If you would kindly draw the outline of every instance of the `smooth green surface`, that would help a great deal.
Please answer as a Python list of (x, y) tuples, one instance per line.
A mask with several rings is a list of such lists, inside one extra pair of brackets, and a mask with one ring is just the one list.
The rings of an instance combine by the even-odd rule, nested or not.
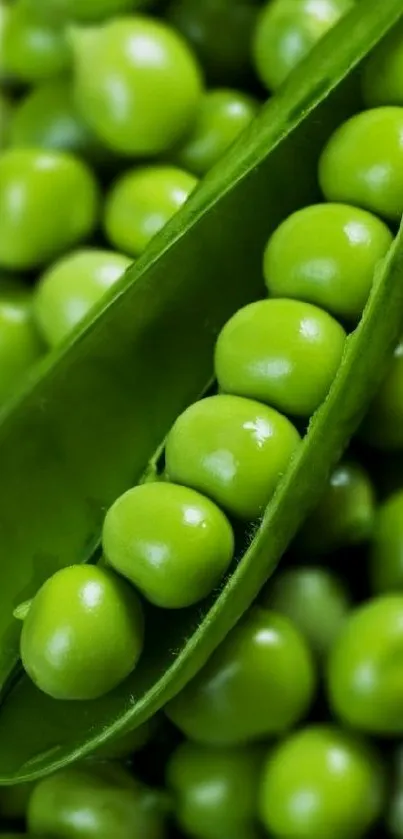
[(270, 296), (294, 298), (316, 304), (335, 316), (354, 321), (360, 317), (370, 292), (376, 267), (386, 254), (392, 240), (392, 234), (386, 225), (375, 216), (362, 210), (342, 204), (321, 204), (308, 207), (290, 216), (269, 239), (264, 256), (264, 274)]
[(337, 23), (341, 16), (351, 9), (353, 0), (297, 0), (268, 0), (258, 18), (254, 36), (253, 51), (255, 68), (261, 80), (269, 90), (276, 90), (285, 80), (289, 74), (312, 49), (319, 40)]
[(361, 436), (374, 448), (382, 451), (391, 452), (403, 450), (403, 341), (399, 341), (396, 347), (393, 358), (390, 363), (387, 373), (370, 406), (361, 429)]
[(104, 553), (109, 564), (138, 588), (149, 601), (162, 608), (175, 609), (187, 607), (209, 595), (222, 578), (233, 557), (234, 541), (232, 529), (227, 519), (217, 506), (201, 494), (189, 488), (168, 483), (156, 482), (132, 488), (117, 499), (107, 513), (104, 524), (102, 538)]
[[(0, 155), (0, 267), (12, 270), (24, 270), (36, 268), (48, 262), (90, 235), (95, 228), (98, 210), (98, 189), (92, 173), (81, 160), (66, 153), (33, 149), (8, 149)], [(15, 200), (16, 193), (19, 200)]]
[(159, 165), (130, 170), (117, 180), (106, 199), (104, 221), (105, 234), (111, 245), (125, 253), (136, 256), (141, 254), (154, 236), (161, 230), (186, 201), (197, 184), (197, 179), (192, 175), (176, 167)]
[(199, 673), (166, 707), (166, 713), (185, 735), (196, 742), (213, 746), (228, 746), (245, 744), (271, 736), (278, 736), (285, 733), (305, 716), (314, 697), (316, 676), (311, 653), (302, 636), (287, 617), (265, 609), (254, 607), (231, 632)]
[(152, 156), (168, 150), (185, 134), (195, 117), (202, 90), (202, 77), (197, 61), (180, 34), (163, 22), (149, 18), (132, 16), (113, 19), (101, 27), (90, 29), (76, 29), (72, 34), (72, 47), (74, 51), (74, 87), (77, 104), (83, 117), (106, 146), (123, 155)]
[(272, 836), (285, 839), (360, 839), (374, 823), (380, 814), (384, 796), (382, 771), (375, 755), (356, 737), (336, 728), (324, 726), (313, 726), (301, 730), (279, 745), (274, 753), (269, 755), (263, 774), (260, 792), (260, 813), (266, 828)]
[(288, 617), (304, 636), (310, 648), (319, 656), (327, 655), (338, 634), (350, 608), (350, 599), (347, 590), (335, 573), (319, 566), (304, 566), (278, 572), (268, 583), (262, 594), (260, 601), (261, 605), (283, 614)]
[(346, 333), (339, 323), (324, 311), (313, 305), (290, 299), (269, 299), (250, 304), (237, 312), (224, 326), (218, 338), (215, 354), (215, 369), (220, 388), (225, 392), (258, 400), (268, 404), (280, 411), (296, 416), (309, 417), (318, 408), (325, 398), (343, 357)]
[(385, 40), (375, 50), (366, 64), (363, 74), (362, 85), (364, 99), (368, 107), (374, 107), (386, 105), (403, 105), (403, 24), (399, 23)]
[(39, 689), (56, 699), (81, 700), (98, 698), (114, 688), (132, 672), (141, 654), (143, 646), (143, 618), (141, 605), (134, 591), (122, 580), (110, 571), (96, 566), (82, 565), (61, 569), (46, 581), (35, 596), (23, 624), (21, 635), (21, 657), (24, 668)]
[(48, 19), (58, 21), (74, 21), (86, 24), (101, 21), (113, 16), (117, 16), (127, 12), (132, 12), (148, 5), (151, 0), (36, 0), (38, 7)]
[(13, 390), (24, 378), (29, 369), (33, 366), (43, 353), (44, 349), (42, 342), (33, 321), (32, 312), (32, 299), (29, 290), (15, 279), (0, 274), (0, 400), (3, 404), (13, 391)]
[[(357, 108), (356, 87), (351, 71), (401, 14), (401, 0), (369, 0), (328, 35), (306, 61), (304, 75), (297, 75), (264, 109), (252, 126), (127, 275), (124, 286), (98, 306), (91, 324), (75, 343), (43, 364), (36, 383), (17, 397), (0, 424), (0, 493), (3, 513), (2, 550), (14, 558), (13, 564), (0, 565), (2, 605), (0, 612), (0, 680), (3, 685), (16, 659), (18, 635), (11, 615), (14, 607), (34, 594), (41, 582), (59, 567), (89, 558), (97, 544), (105, 509), (121, 493), (138, 480), (178, 414), (204, 390), (212, 372), (212, 352), (217, 331), (237, 308), (262, 293), (261, 256), (268, 235), (288, 213), (317, 199), (316, 180), (318, 154), (335, 126)], [(245, 556), (220, 593), (194, 610), (166, 615), (152, 609), (143, 659), (129, 683), (98, 702), (72, 704), (49, 700), (22, 678), (4, 691), (0, 717), (0, 779), (3, 784), (34, 777), (89, 754), (95, 748), (152, 715), (193, 676), (254, 599), (309, 510), (317, 503), (328, 476), (379, 382), (400, 330), (403, 306), (401, 236), (382, 273), (378, 274), (364, 319), (348, 343), (343, 364), (329, 398), (311, 424), (310, 433), (266, 513), (264, 523), (251, 544), (250, 534), (245, 535)], [(303, 151), (303, 165), (290, 169), (290, 160), (300, 160)]]
[(7, 144), (9, 139), (10, 127), (10, 122), (12, 111), (11, 105), (9, 101), (4, 94), (0, 92), (0, 150), (4, 148)]
[(403, 734), (403, 681), (402, 677), (403, 655), (403, 594), (388, 594), (368, 601), (351, 612), (333, 648), (329, 661), (327, 678), (328, 682), (328, 698), (333, 712), (346, 724), (369, 734), (398, 736)]
[(27, 83), (36, 83), (56, 76), (69, 69), (71, 62), (71, 54), (64, 29), (57, 25), (53, 26), (44, 19), (36, 5), (25, 0), (17, 0), (8, 12), (3, 34), (3, 53), (2, 62), (5, 72), (10, 76)]
[(403, 491), (393, 494), (378, 507), (375, 518), (373, 535), (370, 548), (370, 576), (372, 591), (376, 594), (381, 594), (389, 592), (403, 592)]
[(97, 768), (87, 768), (79, 767), (65, 770), (46, 779), (38, 784), (31, 798), (28, 811), (28, 826), (31, 833), (72, 839), (138, 839), (163, 839), (165, 835), (163, 814), (160, 810), (158, 798), (152, 791), (141, 785), (127, 772), (119, 766), (106, 764)]
[(186, 835), (198, 839), (229, 839), (241, 836), (255, 824), (257, 808), (257, 792), (263, 755), (262, 748), (251, 748), (213, 749), (184, 741), (175, 751), (168, 762), (166, 773), (167, 787), (173, 791), (175, 819)]
[(384, 107), (364, 111), (353, 117), (337, 129), (326, 146), (321, 157), (319, 167), (319, 178), (321, 187), (326, 200), (349, 203), (370, 211), (392, 222), (399, 222), (403, 212), (403, 108), (391, 107)]
[(92, 248), (88, 248), (71, 252), (49, 267), (40, 278), (34, 293), (34, 318), (45, 341), (51, 346), (59, 344), (90, 311), (102, 297), (121, 277), (133, 261), (124, 255), (116, 252)]
[(234, 396), (221, 394), (194, 403), (178, 418), (168, 436), (166, 446), (166, 471), (170, 480), (193, 488), (213, 499), (222, 508), (233, 516), (248, 520), (257, 519), (265, 509), (300, 442), (299, 434), (286, 417), (261, 403)]
[(398, 743), (393, 758), (393, 768), (391, 792), (388, 803), (386, 818), (385, 820), (388, 828), (388, 834), (395, 839), (402, 839), (403, 835), (403, 752), (402, 745)]
[(201, 99), (195, 123), (179, 150), (175, 155), (175, 160), (185, 169), (199, 176), (203, 175), (216, 164), (242, 131), (247, 127), (257, 113), (258, 107), (258, 102), (250, 96), (240, 91), (228, 89), (214, 89), (206, 91)]

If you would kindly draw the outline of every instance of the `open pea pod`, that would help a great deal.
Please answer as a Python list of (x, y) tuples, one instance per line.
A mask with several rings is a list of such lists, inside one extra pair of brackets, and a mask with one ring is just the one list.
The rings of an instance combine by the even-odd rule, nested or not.
[(21, 673), (18, 663), (19, 626), (11, 615), (17, 604), (33, 595), (43, 580), (60, 567), (89, 560), (97, 549), (105, 510), (117, 495), (142, 478), (177, 414), (204, 391), (212, 372), (213, 347), (218, 330), (237, 308), (262, 294), (261, 259), (265, 239), (288, 213), (319, 198), (316, 177), (318, 156), (328, 136), (340, 122), (360, 107), (356, 67), (403, 13), (401, 0), (368, 0), (357, 8), (319, 45), (162, 234), (65, 347), (48, 359), (0, 418), (0, 605), (0, 784), (35, 778), (89, 753), (110, 738), (139, 724), (165, 704), (197, 671), (256, 596), (322, 490), (327, 477), (357, 425), (380, 380), (403, 324), (403, 232), (399, 234), (382, 268), (376, 276), (372, 294), (357, 330), (349, 337), (343, 361), (328, 398), (311, 421), (303, 443), (258, 526), (244, 533), (236, 561), (220, 590), (199, 606), (174, 613), (150, 608), (147, 614), (146, 645), (139, 667), (127, 681), (101, 700), (83, 703), (54, 701), (39, 692)]

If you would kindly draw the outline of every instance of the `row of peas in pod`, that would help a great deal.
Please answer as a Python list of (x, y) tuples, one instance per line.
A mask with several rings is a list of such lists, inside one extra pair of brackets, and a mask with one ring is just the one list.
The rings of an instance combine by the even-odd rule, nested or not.
[(168, 3), (148, 0), (0, 0), (0, 217), (0, 404), (4, 404), (31, 367), (50, 349), (65, 339), (109, 289), (117, 283), (133, 261), (187, 199), (201, 178), (220, 158), (255, 115), (267, 90), (275, 90), (294, 66), (351, 5), (353, 0), (269, 0), (174, 0)]

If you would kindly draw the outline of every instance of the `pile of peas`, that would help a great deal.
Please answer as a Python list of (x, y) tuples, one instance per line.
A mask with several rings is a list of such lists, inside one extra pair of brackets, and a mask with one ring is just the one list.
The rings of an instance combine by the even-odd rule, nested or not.
[[(351, 839), (373, 835), (403, 837), (403, 762), (399, 739), (403, 734), (403, 488), (379, 498), (375, 479), (362, 464), (372, 450), (393, 453), (403, 450), (403, 345), (399, 342), (390, 370), (359, 432), (358, 448), (334, 470), (320, 504), (301, 530), (281, 566), (253, 606), (191, 683), (167, 705), (163, 714), (81, 763), (34, 784), (0, 791), (0, 817), (30, 835), (66, 839), (162, 839), (176, 835), (201, 839)], [(130, 0), (17, 0), (0, 4), (0, 402), (5, 402), (22, 376), (43, 353), (67, 340), (96, 302), (122, 276), (255, 115), (267, 91), (274, 92), (310, 48), (352, 5), (353, 0), (176, 0), (169, 4)], [(365, 109), (338, 128), (323, 150), (317, 174), (324, 201), (294, 213), (270, 236), (261, 260), (268, 298), (244, 307), (226, 323), (217, 340), (215, 354), (216, 391), (185, 409), (166, 438), (164, 474), (123, 494), (105, 514), (101, 564), (69, 567), (54, 574), (22, 610), (21, 660), (36, 686), (55, 700), (96, 700), (115, 688), (137, 667), (147, 632), (143, 602), (163, 610), (184, 609), (201, 601), (219, 586), (233, 562), (237, 527), (259, 520), (295, 454), (313, 413), (324, 401), (342, 360), (346, 336), (355, 329), (403, 212), (403, 26), (398, 26), (368, 61), (361, 76)]]

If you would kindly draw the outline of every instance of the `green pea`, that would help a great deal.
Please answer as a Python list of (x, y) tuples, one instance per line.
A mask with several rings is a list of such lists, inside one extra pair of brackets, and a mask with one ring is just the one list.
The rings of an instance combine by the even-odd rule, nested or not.
[(43, 353), (43, 347), (33, 321), (32, 314), (31, 295), (25, 287), (15, 279), (0, 275), (0, 401), (4, 400), (11, 395), (14, 389), (29, 369)]
[(167, 768), (167, 782), (175, 797), (175, 811), (176, 821), (187, 836), (197, 839), (234, 839), (246, 835), (255, 822), (257, 807), (257, 793), (263, 754), (261, 749), (256, 747), (223, 749), (206, 747), (186, 742), (180, 745), (170, 758)]
[(107, 238), (112, 245), (133, 256), (139, 256), (154, 236), (161, 230), (186, 201), (189, 195), (197, 185), (196, 177), (175, 167), (159, 165), (130, 170), (117, 180), (106, 200), (104, 220), (104, 226)]
[(342, 327), (329, 315), (315, 306), (295, 300), (279, 299), (261, 301), (244, 306), (225, 325), (218, 338), (215, 358), (216, 374), (221, 389), (226, 392), (259, 400), (289, 414), (308, 417), (318, 408), (325, 398), (339, 367), (343, 353), (346, 334)]
[(25, 670), (39, 689), (56, 699), (94, 699), (104, 695), (115, 687), (132, 672), (142, 651), (143, 641), (143, 622), (141, 606), (136, 594), (128, 585), (111, 571), (94, 566), (69, 566), (59, 571), (44, 583), (34, 598), (24, 621), (21, 637), (21, 657)]
[(292, 297), (314, 303), (335, 315), (351, 320), (356, 320), (361, 316), (372, 286), (375, 270), (385, 256), (393, 240), (392, 234), (385, 224), (375, 216), (365, 211), (342, 204), (318, 204), (295, 212), (283, 222), (269, 239), (264, 256), (264, 275), (270, 295), (277, 297)]
[(379, 816), (384, 796), (384, 782), (382, 769), (374, 752), (365, 744), (353, 735), (333, 727), (316, 725), (299, 731), (280, 744), (273, 754), (269, 754), (263, 775), (260, 791), (260, 809), (263, 822), (270, 835), (279, 839), (355, 839), (363, 837)]
[(9, 138), (11, 117), (12, 113), (12, 109), (10, 103), (4, 94), (0, 90), (0, 150), (7, 146)]
[(372, 590), (377, 594), (383, 594), (389, 592), (403, 592), (403, 490), (392, 495), (380, 505), (376, 513), (374, 530), (370, 553), (370, 575)]
[(84, 23), (101, 21), (111, 17), (121, 15), (126, 12), (132, 12), (136, 9), (141, 9), (150, 5), (150, 0), (36, 0), (38, 6), (46, 17), (51, 20), (70, 20)]
[(164, 812), (157, 793), (143, 786), (124, 769), (116, 765), (105, 764), (97, 767), (73, 767), (62, 770), (40, 781), (33, 792), (28, 809), (28, 826), (33, 835), (40, 833), (57, 839), (122, 839), (165, 839)]
[(175, 158), (181, 166), (197, 175), (202, 176), (217, 162), (234, 142), (242, 131), (249, 125), (257, 112), (258, 102), (240, 91), (225, 89), (214, 89), (206, 92), (201, 100), (198, 114), (194, 126), (176, 154)]
[(68, 151), (92, 159), (96, 162), (102, 162), (107, 154), (80, 115), (74, 101), (71, 83), (64, 79), (57, 79), (42, 83), (27, 93), (14, 108), (10, 129), (10, 145), (14, 147), (32, 147)]
[(375, 514), (375, 500), (373, 486), (368, 474), (358, 463), (343, 461), (332, 472), (327, 486), (317, 507), (307, 519), (297, 535), (296, 547), (306, 555), (319, 555), (350, 545), (356, 545), (368, 540), (372, 533)]
[(156, 155), (173, 147), (188, 130), (195, 118), (202, 90), (201, 74), (195, 58), (180, 35), (161, 21), (135, 16), (114, 19), (99, 28), (77, 30), (71, 35), (74, 55), (76, 101), (83, 117), (106, 146), (123, 155)]
[(257, 3), (252, 0), (173, 0), (168, 10), (168, 17), (173, 26), (183, 34), (199, 57), (210, 83), (223, 85), (244, 84), (246, 79), (251, 75), (251, 42), (257, 14)]
[(177, 483), (192, 487), (210, 497), (227, 512), (242, 519), (251, 520), (261, 515), (268, 503), (300, 442), (300, 437), (293, 425), (282, 414), (257, 402), (234, 396), (219, 395), (204, 399), (190, 406), (177, 420), (168, 436), (166, 446), (166, 469), (169, 479)]
[(106, 250), (82, 249), (71, 253), (52, 265), (41, 277), (35, 291), (34, 300), (34, 313), (38, 327), (47, 343), (52, 346), (59, 344), (91, 310), (107, 291), (119, 280), (131, 263), (129, 258), (121, 254)]
[(4, 38), (2, 63), (6, 73), (23, 82), (36, 83), (59, 75), (69, 68), (71, 61), (71, 55), (64, 29), (59, 26), (53, 26), (43, 18), (35, 3), (24, 0), (17, 0), (9, 9), (6, 19), (4, 31)]
[(269, 90), (276, 90), (285, 80), (291, 72), (311, 50), (314, 46), (337, 22), (353, 5), (353, 0), (297, 0), (269, 0), (262, 10), (258, 20), (254, 39), (253, 50), (255, 68), (261, 80)]
[(350, 607), (349, 595), (341, 580), (333, 572), (318, 566), (302, 566), (277, 573), (267, 584), (262, 596), (261, 604), (289, 618), (305, 638), (310, 648), (320, 657), (327, 655), (339, 633)]
[(373, 107), (385, 105), (403, 105), (403, 23), (401, 22), (394, 26), (388, 35), (384, 37), (371, 53), (364, 68), (362, 78), (362, 85), (364, 100), (369, 107)]
[(148, 600), (160, 607), (177, 609), (192, 605), (207, 596), (219, 582), (232, 560), (234, 549), (234, 539), (230, 524), (219, 508), (208, 499), (191, 489), (168, 483), (150, 483), (135, 487), (117, 499), (106, 515), (103, 531), (103, 545), (106, 558), (114, 569), (132, 582)]
[(373, 212), (391, 221), (399, 222), (403, 212), (403, 108), (385, 107), (365, 111), (349, 119), (336, 130), (328, 142), (320, 158), (319, 169), (320, 184), (326, 200), (353, 204)]
[(9, 149), (0, 154), (0, 216), (2, 220), (0, 230), (0, 266), (10, 270), (31, 269), (47, 263), (88, 236), (94, 229), (97, 220), (98, 206), (98, 189), (91, 171), (79, 160), (65, 153), (27, 149)]
[(312, 656), (301, 634), (286, 617), (254, 606), (229, 634), (201, 671), (165, 708), (168, 716), (186, 736), (198, 743), (215, 746), (243, 745), (264, 737), (281, 735), (303, 718), (312, 702), (315, 690), (315, 671)]
[(27, 782), (0, 788), (0, 819), (7, 821), (15, 821), (25, 819), (28, 805), (32, 792), (35, 786), (35, 782)]
[(403, 596), (389, 594), (370, 600), (354, 610), (346, 620), (331, 652), (327, 674), (329, 702), (333, 710), (345, 723), (365, 732), (377, 735), (401, 735), (403, 731)]
[(360, 432), (363, 439), (373, 447), (382, 451), (390, 452), (403, 450), (403, 339), (398, 345), (387, 373), (368, 411)]

